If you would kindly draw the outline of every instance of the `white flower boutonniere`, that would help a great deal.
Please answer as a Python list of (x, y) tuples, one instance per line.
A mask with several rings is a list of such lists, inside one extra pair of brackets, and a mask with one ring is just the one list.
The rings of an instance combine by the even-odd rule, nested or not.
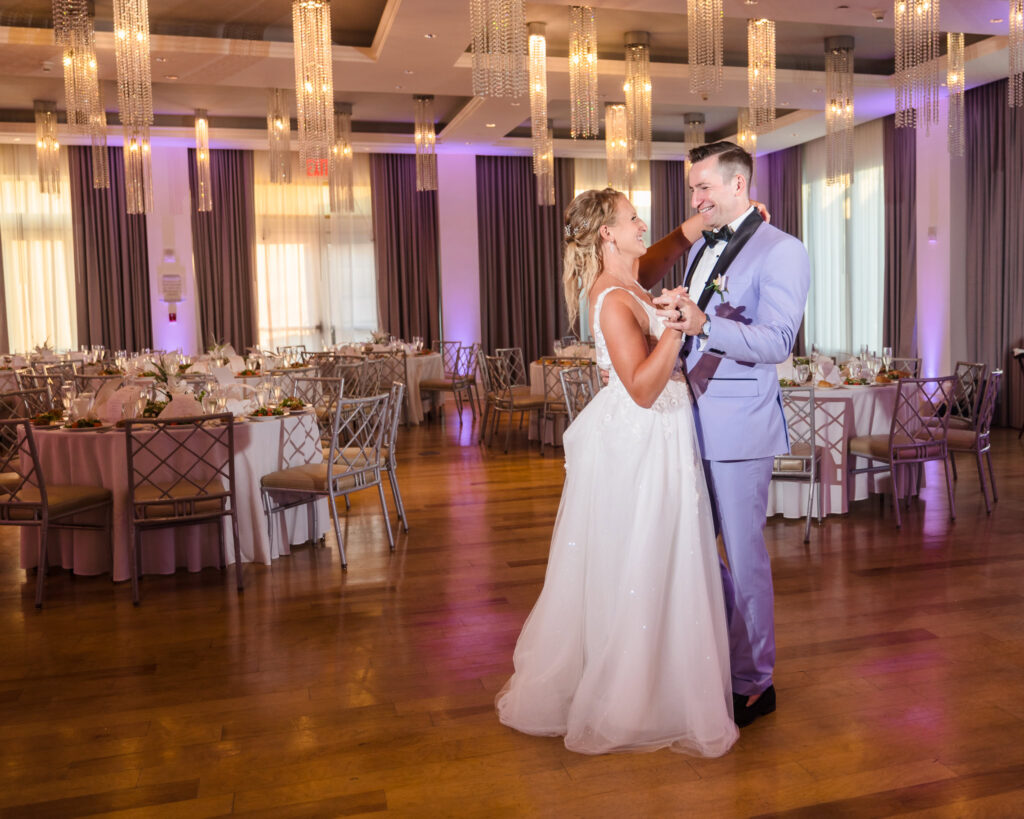
[(727, 285), (727, 276), (723, 275), (718, 275), (709, 285), (711, 290), (719, 295), (722, 301), (724, 302), (725, 296), (728, 292)]

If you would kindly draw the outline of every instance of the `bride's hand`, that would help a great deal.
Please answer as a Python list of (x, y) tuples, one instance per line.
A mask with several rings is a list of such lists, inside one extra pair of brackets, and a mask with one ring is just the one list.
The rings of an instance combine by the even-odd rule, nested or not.
[(652, 301), (656, 308), (662, 308), (659, 313), (665, 310), (673, 310), (677, 308), (681, 302), (688, 299), (687, 288), (680, 286), (671, 290), (663, 289), (659, 296), (653, 297)]
[(750, 202), (760, 214), (766, 223), (770, 223), (771, 217), (765, 205), (765, 204), (751, 199)]

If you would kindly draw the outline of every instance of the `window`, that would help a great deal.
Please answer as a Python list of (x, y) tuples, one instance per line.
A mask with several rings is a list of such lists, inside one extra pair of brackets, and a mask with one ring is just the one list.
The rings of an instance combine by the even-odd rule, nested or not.
[(9, 348), (12, 352), (28, 352), (43, 343), (60, 350), (76, 348), (78, 344), (70, 189), (66, 151), (61, 151), (60, 194), (44, 194), (40, 192), (34, 146), (0, 145), (0, 228)]
[(269, 349), (292, 344), (305, 344), (309, 350), (364, 338), (377, 327), (376, 276), (372, 226), (368, 155), (354, 155), (354, 214), (330, 214), (327, 188), (322, 177), (307, 177), (293, 153), (292, 184), (275, 186), (269, 182), (267, 152), (255, 152), (255, 191), (257, 284), (256, 289), (260, 346)]
[(804, 146), (803, 175), (803, 235), (810, 255), (811, 279), (805, 323), (805, 338), (808, 349), (813, 345), (827, 353), (858, 352), (863, 345), (876, 352), (881, 348), (884, 288), (884, 197), (882, 120), (877, 120), (855, 128), (853, 184), (848, 188), (826, 185), (826, 148), (824, 138)]

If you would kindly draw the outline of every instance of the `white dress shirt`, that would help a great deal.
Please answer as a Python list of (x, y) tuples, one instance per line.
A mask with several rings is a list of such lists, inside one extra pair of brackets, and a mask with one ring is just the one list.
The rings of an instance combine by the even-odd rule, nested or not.
[[(726, 241), (715, 241), (706, 247), (694, 272), (688, 291), (690, 297), (694, 302), (698, 301), (716, 264), (727, 245)], [(734, 232), (754, 209), (753, 205), (728, 225)]]

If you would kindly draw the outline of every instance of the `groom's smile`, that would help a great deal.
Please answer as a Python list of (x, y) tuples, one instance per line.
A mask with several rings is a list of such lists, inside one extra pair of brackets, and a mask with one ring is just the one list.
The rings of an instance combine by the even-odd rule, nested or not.
[(689, 183), (692, 193), (691, 204), (694, 210), (700, 215), (705, 226), (710, 229), (718, 229), (730, 223), (744, 212), (750, 206), (745, 179), (739, 173), (729, 173), (730, 169), (729, 165), (721, 166), (718, 156), (711, 156), (692, 165), (689, 175)]

